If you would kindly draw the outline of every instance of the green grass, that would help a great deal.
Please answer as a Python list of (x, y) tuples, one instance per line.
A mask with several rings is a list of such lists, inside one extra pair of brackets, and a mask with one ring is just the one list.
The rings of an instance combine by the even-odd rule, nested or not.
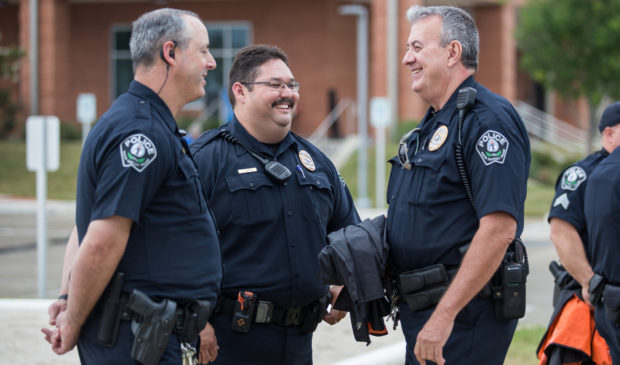
[(537, 365), (539, 362), (536, 356), (536, 349), (546, 329), (541, 326), (520, 326), (515, 333), (508, 352), (504, 365)]
[[(0, 144), (0, 176), (0, 193), (17, 196), (32, 197), (36, 197), (36, 172), (28, 171), (26, 167), (26, 146), (25, 142), (10, 142), (2, 141)], [(61, 141), (60, 152), (60, 162), (58, 171), (47, 173), (47, 195), (49, 199), (75, 199), (76, 181), (81, 145), (81, 141)]]

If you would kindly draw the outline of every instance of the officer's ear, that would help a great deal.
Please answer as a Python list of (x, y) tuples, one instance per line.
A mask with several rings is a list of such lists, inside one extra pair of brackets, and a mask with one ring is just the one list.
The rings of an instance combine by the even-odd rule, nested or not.
[(231, 90), (232, 90), (236, 103), (244, 103), (246, 99), (249, 92), (249, 91), (246, 86), (242, 84), (239, 82), (235, 82), (232, 86)]
[(462, 46), (460, 42), (455, 40), (452, 40), (446, 47), (449, 53), (448, 62), (448, 66), (453, 66), (458, 63), (463, 61), (462, 60)]

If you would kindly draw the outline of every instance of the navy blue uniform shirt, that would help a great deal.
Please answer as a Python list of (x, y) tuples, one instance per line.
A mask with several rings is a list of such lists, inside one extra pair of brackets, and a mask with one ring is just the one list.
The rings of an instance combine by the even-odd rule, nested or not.
[(591, 154), (584, 159), (575, 163), (563, 171), (556, 181), (556, 193), (551, 205), (548, 220), (552, 218), (559, 218), (571, 224), (578, 232), (588, 256), (588, 236), (584, 211), (584, 198), (589, 176), (594, 169), (608, 154), (604, 149), (602, 149)]
[(585, 195), (585, 213), (589, 238), (589, 253), (592, 260), (593, 271), (605, 277), (609, 283), (620, 286), (620, 148), (616, 148), (613, 152), (596, 167), (590, 176)]
[(194, 163), (184, 148), (174, 119), (166, 104), (152, 90), (133, 80), (127, 93), (120, 96), (89, 133), (82, 152), (78, 174), (76, 218), (79, 240), (81, 242), (91, 221), (117, 215), (134, 221), (125, 251), (117, 270), (125, 274), (124, 291), (130, 291), (135, 288), (142, 290), (146, 295), (173, 298), (216, 299), (222, 275), (220, 249), (215, 224), (205, 201), (199, 177)]
[(518, 114), (509, 102), (474, 81), (470, 76), (458, 89), (469, 86), (477, 90), (476, 102), (464, 119), (462, 137), (464, 160), (472, 187), (473, 197), (477, 206), (475, 210), (468, 199), (457, 170), (455, 152), (458, 136), (458, 112), (456, 108), (458, 88), (441, 110), (437, 111), (430, 109), (420, 124), (421, 131), (418, 139), (412, 138), (409, 143), (409, 159), (414, 167), (410, 170), (404, 169), (396, 156), (390, 160), (392, 167), (387, 193), (389, 207), (387, 225), (392, 261), (397, 272), (421, 268), (438, 262), (451, 267), (458, 265), (462, 259), (457, 248), (471, 241), (478, 228), (480, 218), (494, 212), (505, 212), (514, 217), (517, 222), (516, 237), (520, 236), (523, 228), (524, 206), (530, 162), (530, 146), (527, 132)]
[[(254, 291), (260, 299), (273, 301), (281, 305), (304, 305), (316, 299), (326, 292), (326, 287), (319, 281), (318, 254), (325, 245), (327, 233), (360, 221), (347, 188), (330, 160), (314, 146), (291, 132), (276, 146), (264, 145), (251, 136), (236, 119), (221, 127), (205, 133), (192, 144), (191, 148), (204, 185), (208, 203), (212, 208), (221, 232), (222, 259), (224, 268), (222, 292), (232, 294), (240, 290)], [(225, 140), (219, 134), (221, 129), (227, 129), (230, 134), (254, 150), (275, 159), (286, 166), (293, 173), (285, 185), (273, 182), (265, 175), (262, 164), (242, 147)]]

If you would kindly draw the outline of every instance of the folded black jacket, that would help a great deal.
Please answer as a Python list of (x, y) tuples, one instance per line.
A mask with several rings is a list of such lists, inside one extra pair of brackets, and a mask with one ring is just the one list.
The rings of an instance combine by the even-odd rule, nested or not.
[(321, 280), (326, 284), (335, 285), (345, 285), (333, 308), (350, 312), (353, 333), (356, 341), (364, 341), (370, 343), (369, 334), (378, 335), (383, 335), (387, 333), (383, 320), (390, 310), (390, 304), (384, 288), (384, 280), (389, 252), (389, 248), (385, 238), (385, 216), (381, 215), (371, 219), (367, 219), (358, 224), (348, 226), (328, 234), (328, 244), (319, 254), (319, 267)]

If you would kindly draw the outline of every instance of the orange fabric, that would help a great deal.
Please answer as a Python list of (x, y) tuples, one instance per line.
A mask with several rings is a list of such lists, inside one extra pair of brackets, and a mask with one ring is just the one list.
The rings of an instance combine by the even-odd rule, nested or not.
[[(607, 344), (595, 328), (594, 318), (590, 308), (586, 303), (574, 295), (565, 305), (554, 319), (549, 329), (543, 345), (537, 355), (540, 360), (539, 365), (545, 365), (549, 362), (544, 352), (546, 348), (553, 344), (561, 345), (581, 351), (589, 356), (596, 365), (613, 365)], [(581, 363), (570, 363), (577, 365)]]

